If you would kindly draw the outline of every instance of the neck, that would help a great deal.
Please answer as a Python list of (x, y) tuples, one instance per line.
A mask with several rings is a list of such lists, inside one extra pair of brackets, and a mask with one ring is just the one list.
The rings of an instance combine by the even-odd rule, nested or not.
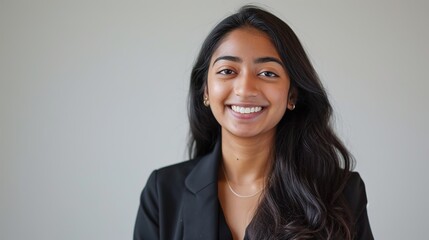
[(245, 138), (237, 137), (222, 130), (222, 157), (223, 159), (222, 163), (230, 181), (239, 184), (249, 184), (257, 182), (264, 181), (271, 167), (272, 162), (272, 150), (274, 146), (274, 134), (272, 133), (252, 138)]

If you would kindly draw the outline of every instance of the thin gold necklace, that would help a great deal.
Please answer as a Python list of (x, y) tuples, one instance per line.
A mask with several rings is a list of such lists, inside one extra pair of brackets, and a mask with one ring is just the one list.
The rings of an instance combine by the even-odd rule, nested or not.
[(240, 198), (249, 198), (253, 197), (257, 195), (264, 189), (263, 187), (255, 193), (248, 195), (242, 195), (233, 190), (233, 189), (230, 183), (224, 167), (223, 168), (223, 163), (221, 166), (225, 177), (227, 182), (227, 184), (231, 192), (236, 196)]

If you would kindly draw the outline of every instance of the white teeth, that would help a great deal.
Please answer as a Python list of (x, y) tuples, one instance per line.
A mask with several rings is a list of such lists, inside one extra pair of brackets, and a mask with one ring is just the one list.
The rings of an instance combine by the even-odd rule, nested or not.
[(241, 113), (242, 114), (246, 114), (258, 112), (262, 110), (262, 107), (246, 107), (234, 106), (235, 105), (231, 106), (232, 110), (235, 112)]

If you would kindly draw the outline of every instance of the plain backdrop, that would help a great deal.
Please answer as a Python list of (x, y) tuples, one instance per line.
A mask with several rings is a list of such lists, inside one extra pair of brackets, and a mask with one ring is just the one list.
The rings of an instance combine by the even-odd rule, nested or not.
[[(79, 240), (102, 239), (106, 240), (131, 239), (140, 195), (149, 174), (154, 169), (187, 159), (186, 140), (188, 127), (186, 107), (190, 71), (202, 41), (215, 24), (242, 6), (247, 1), (153, 1), (137, 0), (103, 1), (90, 0), (60, 1), (0, 0), (0, 240), (46, 239)], [(290, 24), (300, 38), (327, 89), (335, 110), (336, 129), (357, 160), (357, 168), (366, 183), (370, 222), (376, 239), (422, 239), (426, 236), (429, 196), (428, 157), (429, 51), (429, 1), (368, 0), (364, 1), (280, 1), (257, 2)]]

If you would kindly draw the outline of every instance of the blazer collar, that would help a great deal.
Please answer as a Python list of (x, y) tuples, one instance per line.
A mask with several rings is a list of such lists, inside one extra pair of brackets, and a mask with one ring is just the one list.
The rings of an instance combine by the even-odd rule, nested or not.
[(193, 239), (218, 240), (219, 212), (219, 203), (217, 191), (218, 168), (220, 157), (220, 144), (218, 141), (213, 150), (210, 154), (203, 156), (188, 175), (185, 181), (186, 188), (189, 190), (184, 196), (182, 209), (183, 213), (183, 239), (195, 240)]
[(203, 189), (208, 186), (214, 183), (217, 183), (218, 175), (218, 169), (220, 158), (221, 147), (220, 141), (217, 141), (212, 152), (202, 157), (194, 168), (189, 174), (185, 181), (185, 184), (192, 193), (196, 194)]

